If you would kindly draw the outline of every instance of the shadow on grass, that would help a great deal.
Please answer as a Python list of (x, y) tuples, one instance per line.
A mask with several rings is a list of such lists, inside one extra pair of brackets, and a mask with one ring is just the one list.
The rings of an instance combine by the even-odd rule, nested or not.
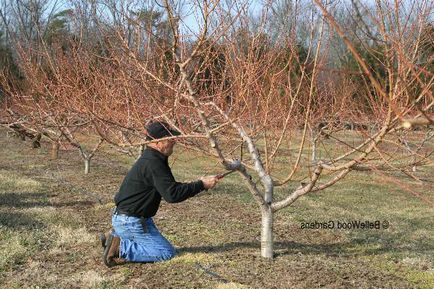
[(6, 227), (7, 229), (18, 230), (31, 230), (44, 228), (47, 226), (42, 222), (32, 217), (27, 214), (16, 212), (0, 212), (0, 227)]
[(0, 193), (0, 207), (22, 208), (43, 207), (53, 207), (57, 208), (62, 207), (74, 207), (78, 206), (85, 207), (93, 206), (96, 202), (86, 200), (82, 201), (76, 200), (64, 202), (50, 202), (47, 198), (52, 196), (44, 193), (37, 193), (15, 192), (10, 192), (8, 193)]
[[(374, 255), (381, 255), (387, 253), (391, 253), (395, 254), (412, 252), (423, 253), (434, 252), (434, 244), (426, 243), (422, 243), (414, 244), (410, 247), (402, 245), (400, 241), (405, 236), (396, 236), (396, 239), (391, 235), (386, 238), (386, 241), (379, 242), (355, 239), (350, 242), (343, 243), (323, 244), (307, 244), (290, 241), (274, 242), (275, 257), (287, 255), (303, 254), (306, 255), (320, 255), (348, 257), (352, 257)], [(240, 250), (241, 249), (255, 249), (260, 250), (260, 241), (256, 242), (233, 242), (212, 246), (182, 247), (177, 249), (178, 253), (220, 253)]]

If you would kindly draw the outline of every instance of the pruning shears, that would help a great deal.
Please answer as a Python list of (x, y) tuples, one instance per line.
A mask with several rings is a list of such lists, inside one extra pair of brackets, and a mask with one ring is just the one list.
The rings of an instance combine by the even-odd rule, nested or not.
[(220, 174), (218, 174), (217, 177), (219, 180), (222, 179), (228, 175), (236, 171), (234, 170), (233, 170)]

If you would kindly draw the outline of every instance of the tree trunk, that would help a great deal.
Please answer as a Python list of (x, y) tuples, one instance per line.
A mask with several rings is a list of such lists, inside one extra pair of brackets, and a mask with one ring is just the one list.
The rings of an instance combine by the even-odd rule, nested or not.
[(42, 135), (43, 134), (39, 133), (32, 139), (32, 147), (35, 148), (40, 148), (41, 146), (40, 142), (41, 140)]
[(319, 128), (319, 130), (316, 128), (312, 129), (310, 129), (311, 137), (311, 162), (314, 163), (316, 162), (317, 154), (317, 143), (319, 136), (319, 135), (321, 132), (321, 128)]
[(316, 141), (317, 143), (316, 135), (312, 140), (312, 149), (311, 162), (314, 163), (316, 162), (316, 154), (317, 148)]
[(59, 146), (60, 146), (58, 142), (52, 142), (51, 153), (51, 159), (54, 160), (58, 159), (59, 153)]
[(83, 173), (88, 174), (90, 171), (90, 163), (91, 159), (89, 158), (85, 158), (84, 163), (85, 161), (85, 172)]
[(273, 257), (273, 213), (270, 206), (265, 207), (267, 208), (262, 208), (261, 211), (262, 215), (261, 238), (261, 255), (262, 257), (272, 259)]

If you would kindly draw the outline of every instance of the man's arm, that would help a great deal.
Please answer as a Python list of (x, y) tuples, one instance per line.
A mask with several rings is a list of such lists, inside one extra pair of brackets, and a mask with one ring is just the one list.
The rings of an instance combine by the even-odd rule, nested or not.
[(205, 189), (209, 189), (215, 186), (217, 180), (217, 176), (211, 176), (205, 177), (200, 180), (193, 182), (188, 183), (184, 183), (176, 182), (170, 169), (168, 166), (159, 164), (152, 167), (151, 170), (153, 184), (156, 189), (165, 200), (170, 203), (176, 203), (181, 202), (189, 198), (194, 196)]

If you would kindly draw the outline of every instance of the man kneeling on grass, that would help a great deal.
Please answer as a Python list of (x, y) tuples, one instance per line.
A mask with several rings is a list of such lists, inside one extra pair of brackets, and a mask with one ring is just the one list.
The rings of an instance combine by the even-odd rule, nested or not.
[[(168, 163), (168, 157), (172, 154), (175, 143), (174, 139), (165, 140), (150, 143), (125, 177), (119, 191), (115, 196), (115, 208), (112, 217), (113, 230), (105, 235), (100, 236), (104, 250), (104, 263), (110, 267), (127, 262), (156, 262), (170, 259), (175, 256), (175, 249), (166, 238), (161, 235), (154, 223), (152, 218), (158, 210), (162, 197), (169, 203), (181, 202), (196, 195), (201, 191), (213, 188), (218, 180), (218, 176), (206, 176), (197, 181), (189, 183), (180, 183), (175, 181)], [(154, 122), (147, 126), (147, 136), (149, 140), (161, 139), (167, 137), (181, 135), (178, 131), (171, 129), (167, 123), (161, 122)]]

